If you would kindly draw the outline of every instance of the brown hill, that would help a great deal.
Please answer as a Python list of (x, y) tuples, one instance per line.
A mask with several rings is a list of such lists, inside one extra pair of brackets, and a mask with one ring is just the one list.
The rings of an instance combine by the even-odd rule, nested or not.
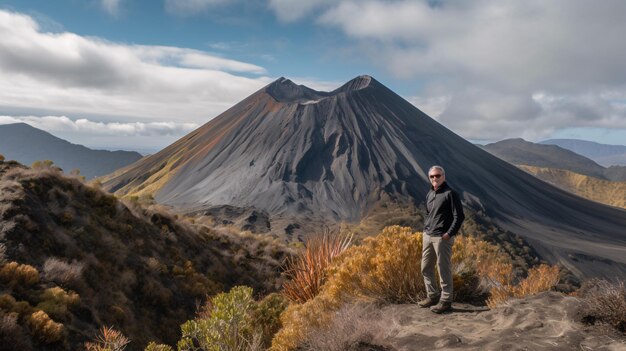
[(520, 168), (551, 184), (590, 200), (617, 207), (626, 208), (626, 182), (614, 182), (596, 178), (581, 174), (578, 174), (567, 170), (520, 165)]
[(318, 216), (328, 220), (356, 222), (380, 203), (398, 199), (421, 203), (428, 189), (427, 171), (434, 163), (445, 166), (451, 186), (459, 190), (466, 205), (494, 219), (507, 230), (525, 237), (541, 256), (552, 262), (561, 262), (580, 276), (591, 275), (626, 276), (626, 211), (588, 201), (545, 183), (473, 145), (447, 129), (371, 77), (361, 75), (333, 92), (318, 92), (282, 78), (253, 94), (198, 129), (156, 154), (142, 160), (103, 180), (105, 189), (123, 195), (151, 193), (158, 202), (190, 212), (226, 205), (263, 210), (273, 219), (280, 216)]
[(66, 178), (55, 168), (32, 170), (15, 162), (0, 162), (0, 350), (79, 350), (84, 341), (92, 339), (100, 326), (114, 326), (134, 341), (130, 350), (141, 349), (152, 339), (172, 344), (180, 338), (180, 324), (194, 316), (197, 302), (240, 283), (254, 288), (257, 294), (280, 288), (279, 267), (287, 250), (270, 239), (224, 233), (180, 221), (155, 207), (149, 209), (117, 200), (114, 196), (88, 186), (73, 178)]

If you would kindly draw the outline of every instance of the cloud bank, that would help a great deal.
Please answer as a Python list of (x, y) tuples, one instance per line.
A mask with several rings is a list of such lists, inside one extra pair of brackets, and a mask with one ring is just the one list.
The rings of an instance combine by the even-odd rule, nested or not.
[(530, 139), (542, 138), (557, 130), (568, 127), (626, 128), (626, 42), (622, 37), (626, 30), (623, 15), (626, 11), (626, 2), (615, 0), (592, 2), (582, 0), (528, 1), (499, 0), (457, 1), (372, 0), (314, 1), (306, 4), (275, 0), (270, 0), (270, 6), (280, 20), (305, 20), (312, 17), (317, 25), (338, 30), (349, 40), (349, 49), (399, 78), (424, 81), (424, 88), (409, 99), (416, 103), (425, 103), (424, 108), (435, 112), (435, 117), (467, 138), (484, 139), (499, 139), (523, 135)]
[(257, 65), (216, 56), (206, 52), (191, 49), (161, 46), (148, 46), (114, 43), (98, 38), (80, 36), (72, 33), (44, 33), (32, 17), (0, 9), (0, 105), (14, 109), (36, 108), (53, 114), (57, 113), (79, 115), (107, 114), (111, 120), (126, 118), (140, 121), (168, 120), (178, 123), (204, 123), (269, 82), (265, 69)]
[(73, 120), (65, 116), (0, 116), (0, 125), (18, 123), (26, 123), (36, 128), (51, 132), (71, 132), (80, 133), (84, 135), (99, 136), (125, 136), (129, 137), (138, 136), (181, 136), (199, 127), (199, 125), (192, 123), (156, 122), (145, 123), (141, 122), (98, 122), (87, 119), (81, 119)]

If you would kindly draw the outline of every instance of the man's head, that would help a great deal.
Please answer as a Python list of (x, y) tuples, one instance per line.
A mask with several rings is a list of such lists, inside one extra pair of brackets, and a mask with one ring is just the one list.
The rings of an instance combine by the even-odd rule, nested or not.
[(437, 165), (433, 166), (429, 169), (428, 175), (430, 182), (434, 189), (438, 189), (445, 180), (445, 172), (443, 168), (443, 167)]

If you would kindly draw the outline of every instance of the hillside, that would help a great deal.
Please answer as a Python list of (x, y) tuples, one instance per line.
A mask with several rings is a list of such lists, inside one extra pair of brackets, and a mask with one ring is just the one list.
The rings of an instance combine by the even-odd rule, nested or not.
[(572, 139), (550, 139), (539, 142), (542, 144), (546, 144), (557, 145), (589, 158), (602, 165), (608, 167), (614, 165), (626, 166), (626, 146), (622, 145), (615, 145), (603, 144), (584, 140)]
[(598, 178), (605, 179), (605, 168), (588, 158), (571, 151), (555, 145), (545, 145), (528, 142), (522, 139), (509, 139), (485, 145), (482, 148), (494, 155), (515, 165), (527, 165), (545, 168), (567, 169), (573, 172), (587, 175)]
[(605, 204), (618, 207), (626, 208), (626, 182), (615, 182), (599, 179), (565, 170), (519, 165), (520, 168), (530, 173), (547, 182), (588, 199)]
[(138, 160), (142, 157), (138, 152), (120, 151), (93, 150), (84, 146), (70, 143), (51, 134), (23, 123), (0, 125), (0, 154), (4, 155), (7, 160), (15, 160), (26, 165), (30, 165), (36, 161), (51, 160), (68, 174), (75, 169), (79, 169), (81, 174), (88, 179), (107, 174)]
[(1, 350), (14, 346), (21, 350), (78, 350), (84, 341), (92, 340), (99, 326), (114, 326), (134, 341), (131, 350), (141, 350), (149, 340), (173, 343), (180, 338), (180, 324), (192, 317), (196, 309), (196, 302), (238, 284), (252, 286), (257, 294), (263, 294), (280, 288), (279, 267), (289, 250), (271, 239), (218, 231), (199, 224), (180, 221), (156, 207), (146, 208), (130, 202), (121, 202), (113, 196), (86, 185), (74, 178), (66, 178), (53, 168), (34, 170), (12, 162), (0, 162), (0, 319)]

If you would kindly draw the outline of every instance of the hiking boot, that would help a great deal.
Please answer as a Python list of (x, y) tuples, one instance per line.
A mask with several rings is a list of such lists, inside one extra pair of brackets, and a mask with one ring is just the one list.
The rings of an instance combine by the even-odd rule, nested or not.
[(440, 314), (452, 310), (452, 305), (450, 301), (439, 301), (439, 303), (431, 307), (430, 310), (435, 313)]
[(439, 298), (437, 297), (427, 297), (427, 298), (422, 300), (418, 302), (418, 305), (423, 308), (431, 307), (432, 306), (436, 305)]

